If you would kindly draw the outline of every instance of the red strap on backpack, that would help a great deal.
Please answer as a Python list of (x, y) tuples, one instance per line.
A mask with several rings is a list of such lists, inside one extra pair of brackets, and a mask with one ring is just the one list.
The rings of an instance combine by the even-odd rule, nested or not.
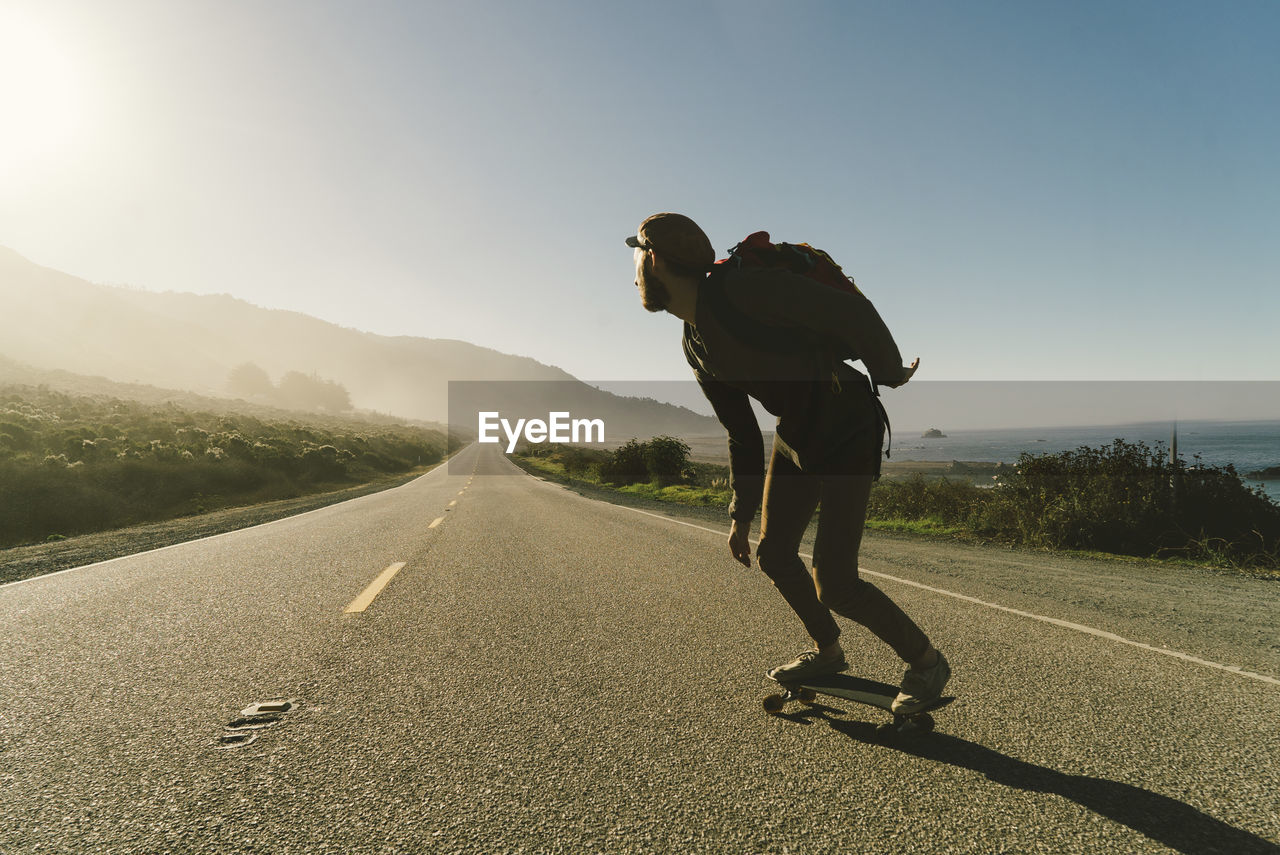
[(860, 293), (853, 279), (844, 274), (841, 267), (825, 252), (808, 244), (772, 243), (768, 231), (759, 231), (751, 234), (730, 250), (727, 258), (715, 261), (716, 265), (726, 268), (753, 267), (771, 268), (780, 267), (815, 280), (836, 289), (852, 293)]

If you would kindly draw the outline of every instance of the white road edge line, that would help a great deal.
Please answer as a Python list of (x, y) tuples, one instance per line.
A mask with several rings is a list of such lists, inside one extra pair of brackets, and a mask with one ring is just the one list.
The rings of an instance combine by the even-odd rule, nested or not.
[[(1280, 686), (1280, 679), (1208, 660), (1165, 647), (1159, 647), (1131, 640), (1110, 632), (1056, 618), (1041, 615), (986, 601), (966, 595), (867, 569), (860, 566), (858, 571), (867, 575), (889, 580), (1018, 616), (1068, 629), (1211, 668), (1274, 685)], [(720, 535), (727, 535), (724, 531), (621, 505), (614, 505), (620, 508), (666, 521)], [(804, 557), (812, 559), (812, 554), (800, 553)], [(758, 540), (751, 543), (758, 545)]]
[(405, 562), (397, 562), (388, 567), (354, 600), (344, 609), (344, 614), (359, 613), (364, 611), (381, 592), (396, 574), (405, 566)]

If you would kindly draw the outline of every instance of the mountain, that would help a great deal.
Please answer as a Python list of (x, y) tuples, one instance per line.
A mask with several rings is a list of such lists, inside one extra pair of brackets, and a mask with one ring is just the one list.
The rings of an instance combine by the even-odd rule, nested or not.
[[(13, 251), (0, 246), (0, 355), (43, 369), (59, 369), (108, 379), (224, 396), (230, 370), (244, 363), (255, 363), (277, 381), (288, 372), (297, 371), (343, 384), (356, 408), (441, 423), (449, 418), (449, 381), (465, 381), (469, 404), (483, 397), (483, 406), (513, 416), (545, 418), (552, 409), (571, 412), (575, 418), (603, 418), (611, 439), (660, 434), (709, 434), (722, 430), (714, 419), (656, 401), (621, 397), (584, 384), (559, 368), (456, 340), (382, 336), (337, 325), (296, 312), (264, 309), (230, 296), (147, 291), (97, 284), (34, 264)], [(453, 423), (475, 430), (474, 414), (454, 414)]]

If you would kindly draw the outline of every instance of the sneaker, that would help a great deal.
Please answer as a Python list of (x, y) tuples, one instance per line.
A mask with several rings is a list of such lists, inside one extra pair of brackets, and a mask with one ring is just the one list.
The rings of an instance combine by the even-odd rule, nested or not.
[(797, 658), (786, 664), (778, 666), (767, 672), (767, 677), (779, 682), (799, 682), (804, 680), (828, 676), (847, 670), (848, 666), (842, 650), (827, 654), (822, 654), (815, 650), (808, 650), (801, 653)]
[(909, 715), (919, 711), (940, 698), (951, 675), (951, 669), (945, 657), (939, 651), (937, 663), (933, 667), (919, 670), (910, 668), (905, 672), (900, 692), (891, 705), (894, 714)]

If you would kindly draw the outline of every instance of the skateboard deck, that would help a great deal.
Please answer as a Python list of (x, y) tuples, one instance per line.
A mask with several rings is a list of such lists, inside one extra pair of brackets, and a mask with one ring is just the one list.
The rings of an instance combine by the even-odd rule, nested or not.
[(843, 674), (838, 674), (799, 682), (776, 681), (783, 691), (767, 696), (763, 703), (765, 711), (774, 715), (781, 714), (788, 702), (797, 701), (812, 706), (818, 694), (855, 701), (893, 714), (893, 720), (879, 726), (876, 731), (902, 734), (923, 733), (933, 730), (935, 721), (930, 713), (943, 707), (955, 700), (955, 696), (943, 696), (916, 712), (904, 715), (892, 712), (892, 702), (900, 692), (898, 688), (885, 683)]

